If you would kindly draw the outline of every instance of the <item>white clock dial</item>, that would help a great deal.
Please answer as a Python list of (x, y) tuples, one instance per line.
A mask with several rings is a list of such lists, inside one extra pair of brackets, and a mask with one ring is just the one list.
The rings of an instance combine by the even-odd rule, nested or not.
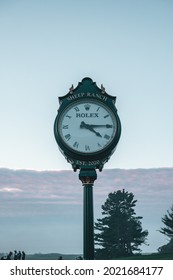
[(115, 135), (117, 128), (116, 118), (110, 109), (105, 105), (101, 102), (97, 101), (90, 101), (84, 100), (82, 101), (73, 103), (66, 108), (61, 115), (59, 121), (59, 126), (58, 128), (60, 136), (65, 145), (76, 152), (88, 154), (91, 153), (95, 153), (107, 148), (112, 141)]

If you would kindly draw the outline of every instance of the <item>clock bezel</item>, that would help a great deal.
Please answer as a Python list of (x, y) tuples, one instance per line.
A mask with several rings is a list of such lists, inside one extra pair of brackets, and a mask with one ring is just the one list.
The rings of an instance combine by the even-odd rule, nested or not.
[[(102, 102), (97, 100), (91, 99), (90, 100), (86, 99), (82, 99), (82, 100), (75, 101), (69, 104), (59, 115), (58, 121), (57, 122), (58, 128), (57, 128), (59, 135), (60, 138), (66, 148), (71, 150), (71, 151), (76, 153), (78, 154), (82, 154), (88, 156), (97, 154), (108, 148), (111, 144), (116, 134), (117, 126), (117, 120), (115, 115), (109, 107)], [(74, 149), (69, 144), (68, 146), (68, 142), (65, 142), (63, 138), (62, 129), (62, 125), (63, 119), (66, 114), (68, 110), (72, 109), (77, 106), (85, 103), (92, 103), (101, 107), (105, 109), (111, 116), (112, 120), (115, 125), (114, 131), (113, 131), (111, 139), (104, 147), (99, 149), (95, 151), (87, 151), (85, 152), (80, 150)]]
[[(100, 100), (96, 98), (88, 98), (84, 97), (80, 98), (77, 100), (69, 101), (67, 100), (62, 103), (59, 109), (58, 114), (55, 120), (54, 127), (54, 132), (56, 140), (61, 151), (67, 158), (87, 161), (101, 159), (109, 156), (114, 150), (119, 140), (121, 131), (121, 127), (119, 118), (117, 112), (116, 108), (113, 103), (108, 100), (107, 101), (107, 102)], [(92, 102), (96, 104), (97, 103), (104, 107), (111, 113), (114, 122), (115, 120), (116, 122), (116, 130), (112, 139), (109, 144), (104, 147), (104, 148), (94, 152), (89, 152), (87, 153), (75, 150), (68, 145), (64, 141), (59, 130), (60, 121), (63, 115), (64, 115), (64, 111), (68, 108), (78, 104), (84, 102), (88, 103)]]

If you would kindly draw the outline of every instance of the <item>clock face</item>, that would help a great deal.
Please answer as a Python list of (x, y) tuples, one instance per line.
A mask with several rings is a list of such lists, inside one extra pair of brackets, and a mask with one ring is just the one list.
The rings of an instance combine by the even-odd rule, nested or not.
[(68, 106), (61, 114), (59, 118), (58, 127), (58, 132), (64, 144), (69, 148), (75, 152), (80, 153), (88, 154), (95, 153), (99, 152), (107, 148), (113, 140), (117, 130), (117, 125), (116, 118), (112, 111), (105, 105), (101, 102), (95, 101), (82, 100), (82, 101), (75, 102)]

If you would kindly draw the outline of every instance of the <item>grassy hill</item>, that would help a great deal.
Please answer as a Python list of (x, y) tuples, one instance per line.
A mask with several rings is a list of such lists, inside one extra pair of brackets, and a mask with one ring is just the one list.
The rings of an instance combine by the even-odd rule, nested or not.
[[(173, 253), (162, 254), (154, 253), (152, 254), (134, 255), (134, 256), (123, 258), (118, 258), (118, 260), (173, 260)], [(76, 260), (77, 257), (79, 257), (79, 255), (66, 255), (55, 253), (51, 253), (49, 254), (39, 254), (27, 255), (27, 260), (58, 260), (61, 255), (62, 257), (62, 259), (65, 260)]]
[[(159, 254), (157, 253), (154, 253), (150, 254), (136, 255), (124, 258), (117, 258), (120, 260), (173, 260), (173, 253)], [(79, 257), (79, 255), (75, 255), (71, 254), (72, 255), (67, 255), (55, 253), (52, 253), (48, 254), (37, 254), (29, 255), (27, 256), (27, 260), (58, 260), (60, 256), (61, 256), (63, 260), (76, 260), (77, 257)]]
[(39, 253), (35, 254), (31, 254), (26, 256), (26, 259), (29, 260), (58, 260), (61, 256), (63, 260), (74, 260), (81, 255), (69, 254), (70, 255), (66, 254), (52, 253), (44, 254)]

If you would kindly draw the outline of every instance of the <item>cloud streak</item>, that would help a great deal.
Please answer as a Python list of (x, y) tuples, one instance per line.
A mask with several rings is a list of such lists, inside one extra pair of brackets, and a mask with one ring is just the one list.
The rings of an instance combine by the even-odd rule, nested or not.
[[(37, 207), (44, 204), (49, 205), (65, 205), (63, 206), (72, 205), (82, 205), (83, 202), (82, 197), (83, 193), (81, 183), (78, 179), (78, 174), (70, 171), (41, 171), (43, 172), (24, 170), (16, 170), (0, 169), (0, 195), (1, 207), (9, 204), (14, 205), (20, 204), (22, 208), (24, 204), (31, 205), (37, 204)], [(156, 205), (165, 204), (169, 208), (170, 197), (173, 197), (173, 168), (160, 168), (158, 169), (147, 169), (125, 170), (118, 169), (106, 170), (98, 174), (98, 178), (95, 183), (94, 190), (95, 205), (101, 205), (106, 199), (109, 193), (123, 188), (134, 193), (136, 199), (139, 199), (142, 205), (150, 205), (157, 204)], [(11, 208), (7, 209), (7, 216)]]
[(4, 187), (5, 188), (1, 188), (0, 191), (1, 192), (8, 192), (6, 193), (11, 192), (15, 193), (18, 192), (22, 192), (22, 190), (18, 188)]

